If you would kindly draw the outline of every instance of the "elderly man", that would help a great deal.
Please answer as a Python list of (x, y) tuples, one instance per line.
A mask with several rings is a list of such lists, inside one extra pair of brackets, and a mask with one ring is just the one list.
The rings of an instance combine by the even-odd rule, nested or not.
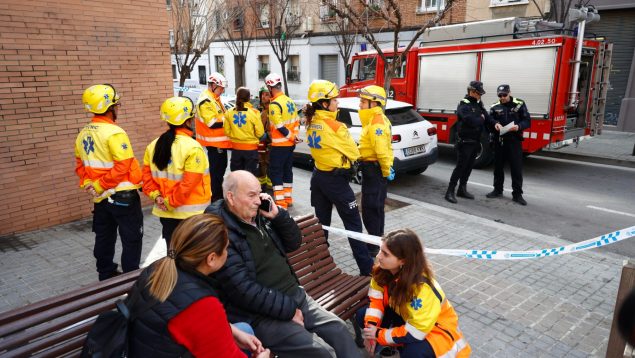
[(246, 171), (239, 170), (229, 174), (223, 184), (223, 199), (212, 204), (205, 212), (221, 216), (227, 226), (229, 234), (228, 258), (225, 266), (212, 277), (218, 281), (230, 322), (246, 321), (250, 323), (262, 344), (281, 356), (302, 357), (361, 357), (360, 353), (342, 320), (325, 310), (307, 295), (299, 283), (286, 257), (286, 253), (297, 249), (301, 243), (301, 234), (297, 225), (290, 217), (287, 211), (273, 204), (273, 199), (267, 194), (261, 193), (260, 183), (254, 175)]

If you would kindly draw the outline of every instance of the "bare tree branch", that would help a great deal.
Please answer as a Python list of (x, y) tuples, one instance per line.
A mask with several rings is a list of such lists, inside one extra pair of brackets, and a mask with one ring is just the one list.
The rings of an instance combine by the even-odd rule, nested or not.
[[(225, 22), (220, 32), (220, 37), (235, 57), (235, 62), (237, 66), (235, 80), (235, 89), (245, 85), (245, 66), (246, 60), (255, 32), (254, 23), (244, 23), (247, 17), (248, 5), (245, 0), (239, 0), (234, 3), (235, 7), (236, 19), (232, 22)], [(257, 14), (254, 18), (259, 21)]]

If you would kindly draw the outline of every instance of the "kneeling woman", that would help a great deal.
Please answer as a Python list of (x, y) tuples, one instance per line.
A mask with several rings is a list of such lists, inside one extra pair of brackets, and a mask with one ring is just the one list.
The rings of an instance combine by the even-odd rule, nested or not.
[(423, 357), (469, 357), (471, 349), (458, 326), (458, 316), (434, 277), (419, 238), (411, 229), (401, 229), (389, 233), (383, 238), (377, 259), (377, 263), (374, 267), (369, 291), (370, 305), (358, 311), (357, 318), (359, 325), (365, 327), (363, 333), (366, 349), (373, 353), (376, 345), (397, 347), (402, 358)]
[(132, 310), (136, 318), (133, 322), (132, 333), (130, 339), (131, 357), (178, 357), (191, 355), (197, 357), (246, 357), (240, 348), (250, 351), (258, 358), (269, 357), (269, 350), (265, 350), (257, 338), (241, 331), (228, 323), (225, 311), (209, 281), (208, 275), (223, 267), (227, 257), (228, 236), (224, 222), (217, 215), (201, 214), (186, 219), (175, 230), (168, 252), (168, 256), (154, 263), (142, 273), (139, 279), (130, 292), (131, 299), (139, 298), (133, 305)]

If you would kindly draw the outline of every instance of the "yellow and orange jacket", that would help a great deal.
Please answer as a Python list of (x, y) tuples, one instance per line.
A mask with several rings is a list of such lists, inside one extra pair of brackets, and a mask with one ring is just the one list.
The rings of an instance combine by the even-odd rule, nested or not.
[(257, 150), (260, 139), (264, 134), (264, 129), (261, 117), (260, 112), (247, 103), (245, 103), (245, 111), (238, 111), (235, 107), (225, 113), (225, 122), (224, 127), (226, 136), (232, 141), (232, 149), (243, 150)]
[(391, 124), (387, 117), (385, 116), (381, 107), (378, 106), (370, 109), (359, 110), (359, 115), (362, 126), (362, 130), (359, 142), (360, 161), (374, 161), (379, 163), (383, 177), (389, 176), (394, 159), (394, 154), (392, 148)]
[(99, 196), (92, 200), (96, 203), (100, 202), (116, 192), (137, 189), (141, 186), (141, 169), (134, 155), (130, 141), (125, 131), (106, 116), (95, 115), (90, 123), (82, 129), (76, 139), (75, 145), (76, 173), (79, 177), (79, 186), (83, 188), (91, 183)]
[(296, 104), (291, 99), (282, 93), (280, 93), (273, 97), (269, 106), (269, 116), (271, 143), (272, 146), (278, 146), (283, 147), (295, 145), (295, 139), (299, 132), (299, 121)]
[(209, 146), (227, 149), (231, 148), (231, 143), (229, 139), (226, 135), (223, 127), (225, 110), (220, 98), (213, 93), (208, 89), (202, 92), (197, 101), (198, 116), (196, 122), (196, 140), (203, 146)]
[(378, 328), (377, 343), (384, 346), (397, 346), (419, 341), (426, 340), (430, 343), (437, 357), (469, 357), (471, 349), (458, 326), (458, 316), (436, 280), (432, 280), (432, 285), (425, 283), (419, 284), (415, 292), (415, 296), (407, 307), (395, 308), (390, 301), (388, 287), (382, 287), (372, 278), (369, 293), (370, 304), (364, 319), (365, 325), (373, 324), (379, 327), (383, 316), (385, 307), (390, 306), (404, 321), (405, 325), (388, 328)]
[(208, 158), (205, 150), (198, 142), (191, 138), (192, 132), (183, 128), (178, 128), (171, 149), (171, 159), (167, 167), (163, 170), (159, 170), (152, 160), (155, 152), (155, 148), (158, 138), (153, 141), (147, 146), (144, 157), (143, 174), (143, 192), (154, 201), (159, 195), (164, 198), (168, 211), (162, 210), (155, 205), (152, 213), (158, 217), (180, 219), (184, 219), (197, 214), (203, 213), (205, 208), (210, 204), (211, 196), (211, 187)]
[(359, 159), (360, 154), (356, 144), (350, 134), (346, 126), (336, 120), (337, 112), (332, 112), (324, 110), (317, 110), (314, 115), (306, 131), (307, 135), (307, 143), (309, 147), (317, 169), (323, 171), (331, 171), (335, 169), (342, 168), (347, 169), (351, 167), (351, 163)]

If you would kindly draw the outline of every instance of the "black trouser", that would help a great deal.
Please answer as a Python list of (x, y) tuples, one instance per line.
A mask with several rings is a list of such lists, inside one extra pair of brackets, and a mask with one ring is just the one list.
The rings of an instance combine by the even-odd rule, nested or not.
[(211, 200), (212, 202), (222, 198), (222, 184), (224, 179), (224, 175), (227, 167), (228, 157), (227, 155), (228, 149), (226, 149), (209, 146), (206, 147), (208, 155), (210, 168), (211, 184), (212, 195)]
[(284, 183), (288, 184), (293, 182), (293, 153), (296, 146), (272, 146), (269, 154), (270, 158), (269, 169), (269, 176), (274, 186), (280, 186)]
[(107, 199), (94, 204), (93, 227), (96, 236), (93, 253), (96, 260), (96, 265), (100, 281), (113, 277), (117, 269), (117, 265), (113, 262), (118, 229), (122, 244), (121, 265), (124, 273), (138, 269), (141, 255), (143, 232), (143, 216), (138, 192), (134, 190), (127, 193), (130, 197), (124, 202), (118, 202), (114, 198), (112, 203)]
[(522, 170), (522, 161), (523, 157), (522, 152), (522, 141), (515, 136), (506, 135), (502, 137), (502, 143), (499, 139), (495, 143), (494, 150), (495, 158), (494, 181), (494, 190), (503, 193), (504, 176), (505, 178), (504, 169), (505, 163), (509, 161), (512, 182), (513, 196), (515, 197), (523, 194), (522, 185), (523, 181)]
[[(385, 223), (385, 213), (384, 208), (387, 195), (387, 180), (383, 177), (380, 166), (377, 162), (363, 162), (360, 164), (362, 175), (362, 219), (367, 231), (370, 235), (383, 236)], [(377, 253), (379, 249), (376, 245), (369, 244), (367, 245), (372, 256)]]
[[(310, 189), (311, 191), (311, 204), (315, 209), (316, 216), (323, 225), (330, 225), (331, 221), (332, 208), (334, 204), (337, 211), (344, 224), (345, 229), (355, 232), (362, 232), (362, 223), (354, 194), (349, 184), (350, 175), (322, 171), (314, 169), (311, 179)], [(365, 243), (354, 239), (348, 238), (354, 258), (362, 275), (369, 276), (371, 271), (373, 260), (370, 256), (368, 249)]]
[(166, 218), (159, 218), (162, 225), (162, 235), (163, 237), (166, 241), (166, 246), (168, 249), (170, 248), (171, 238), (174, 231), (178, 225), (184, 219)]
[(480, 147), (480, 143), (477, 141), (459, 141), (455, 146), (455, 150), (457, 154), (457, 162), (450, 179), (449, 185), (449, 189), (454, 189), (459, 181), (461, 186), (465, 186), (467, 183), (473, 167), (476, 156)]
[(232, 151), (230, 163), (230, 171), (245, 170), (250, 172), (256, 176), (260, 174), (258, 170), (259, 156), (257, 150), (239, 150), (233, 149)]

